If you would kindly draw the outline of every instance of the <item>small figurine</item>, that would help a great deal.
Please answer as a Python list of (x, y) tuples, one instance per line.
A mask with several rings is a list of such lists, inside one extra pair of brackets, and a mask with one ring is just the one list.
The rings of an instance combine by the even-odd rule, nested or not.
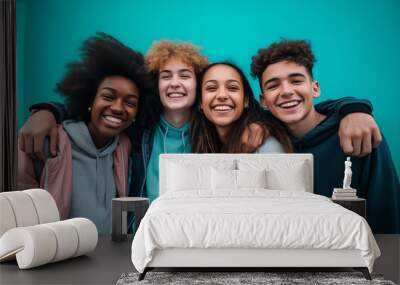
[(334, 188), (333, 194), (332, 195), (332, 199), (337, 200), (348, 200), (357, 199), (357, 190), (351, 187), (352, 173), (352, 163), (350, 159), (350, 157), (347, 157), (346, 161), (344, 162), (345, 166), (343, 183), (343, 187), (341, 188)]
[(352, 170), (351, 171), (352, 162), (350, 161), (350, 157), (347, 157), (347, 159), (345, 162), (344, 180), (343, 181), (343, 189), (353, 189), (351, 188)]

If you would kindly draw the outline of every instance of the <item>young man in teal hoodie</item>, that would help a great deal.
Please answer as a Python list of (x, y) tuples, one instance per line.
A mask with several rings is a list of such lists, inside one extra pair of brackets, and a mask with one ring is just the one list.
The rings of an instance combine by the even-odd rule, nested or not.
[[(289, 129), (296, 152), (314, 154), (314, 193), (330, 197), (334, 187), (340, 187), (343, 180), (345, 154), (342, 148), (338, 132), (340, 120), (338, 114), (325, 114), (315, 109), (312, 100), (320, 96), (320, 86), (313, 78), (312, 70), (315, 59), (310, 46), (306, 41), (284, 41), (272, 44), (264, 49), (260, 49), (253, 58), (251, 67), (252, 75), (258, 78), (262, 92), (261, 97), (261, 103), (268, 108), (273, 115), (284, 123)], [(400, 234), (400, 191), (399, 180), (387, 143), (384, 138), (379, 146), (373, 149), (369, 155), (352, 158), (352, 187), (357, 189), (359, 196), (367, 199), (367, 219), (374, 233)], [(371, 150), (371, 144), (364, 147)], [(363, 147), (356, 144), (355, 148)]]

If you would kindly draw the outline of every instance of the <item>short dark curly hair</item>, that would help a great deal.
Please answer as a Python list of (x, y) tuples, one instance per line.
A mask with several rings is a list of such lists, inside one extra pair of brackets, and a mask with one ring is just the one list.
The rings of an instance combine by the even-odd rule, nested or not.
[(62, 80), (56, 86), (56, 91), (65, 97), (65, 102), (67, 110), (67, 118), (86, 121), (90, 121), (90, 113), (87, 109), (92, 103), (96, 95), (98, 87), (104, 78), (112, 76), (122, 76), (133, 81), (139, 89), (139, 108), (137, 116), (139, 120), (143, 117), (146, 102), (146, 98), (149, 92), (153, 92), (154, 86), (146, 69), (143, 55), (126, 46), (116, 39), (111, 36), (104, 33), (98, 32), (95, 36), (88, 38), (83, 44), (80, 49), (81, 57), (80, 61), (76, 61), (67, 65), (67, 70)]
[(302, 40), (290, 40), (284, 39), (280, 41), (272, 44), (266, 48), (258, 50), (257, 54), (252, 57), (251, 70), (251, 74), (254, 78), (258, 78), (261, 85), (261, 78), (263, 73), (268, 66), (275, 63), (283, 61), (288, 61), (296, 63), (305, 67), (312, 79), (313, 77), (313, 66), (316, 61), (316, 59), (311, 49), (311, 45), (308, 41)]

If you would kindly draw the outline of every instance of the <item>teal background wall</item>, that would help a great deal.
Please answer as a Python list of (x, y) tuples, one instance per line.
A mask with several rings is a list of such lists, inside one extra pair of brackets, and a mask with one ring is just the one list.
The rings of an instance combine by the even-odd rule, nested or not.
[[(205, 0), (199, 1), (177, 0), (41, 0), (17, 0), (17, 66), (18, 124), (20, 128), (27, 117), (29, 105), (37, 102), (62, 99), (53, 91), (56, 82), (61, 79), (66, 63), (77, 58), (78, 48), (84, 39), (100, 31), (108, 33), (135, 49), (145, 53), (153, 41), (164, 39), (189, 41), (202, 47), (203, 52), (212, 60), (233, 60), (249, 74), (250, 58), (257, 50), (282, 37), (293, 39), (310, 39), (318, 61), (315, 67), (315, 77), (319, 80), (322, 90), (321, 100), (346, 96), (352, 96), (369, 99), (374, 104), (374, 115), (390, 146), (397, 169), (400, 170), (400, 116), (399, 112), (400, 24), (400, 0), (337, 0), (333, 1), (307, 0), (302, 1), (294, 0), (271, 1), (267, 0)], [(258, 84), (252, 79), (252, 84), (255, 94), (259, 94)]]

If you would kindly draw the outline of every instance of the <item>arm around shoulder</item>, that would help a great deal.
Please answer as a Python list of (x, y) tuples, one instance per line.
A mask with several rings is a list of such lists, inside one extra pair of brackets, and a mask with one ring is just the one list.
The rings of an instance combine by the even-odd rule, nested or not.
[(67, 113), (64, 104), (56, 102), (48, 102), (43, 103), (38, 103), (30, 106), (29, 109), (30, 112), (35, 112), (43, 110), (47, 110), (51, 112), (57, 122), (57, 123), (61, 123), (65, 118)]
[(343, 98), (326, 100), (322, 102), (315, 105), (317, 111), (326, 115), (337, 114), (340, 118), (344, 118), (347, 115), (351, 113), (359, 112), (368, 114), (372, 114), (373, 107), (370, 101), (366, 99), (360, 99), (353, 97), (341, 97)]
[(372, 104), (368, 100), (351, 97), (345, 97), (338, 99), (325, 101), (315, 106), (317, 111), (326, 115), (337, 115), (340, 119), (339, 132), (340, 142), (343, 152), (349, 155), (361, 157), (371, 153), (372, 149), (378, 146), (382, 139), (379, 128), (371, 114), (372, 114)]

